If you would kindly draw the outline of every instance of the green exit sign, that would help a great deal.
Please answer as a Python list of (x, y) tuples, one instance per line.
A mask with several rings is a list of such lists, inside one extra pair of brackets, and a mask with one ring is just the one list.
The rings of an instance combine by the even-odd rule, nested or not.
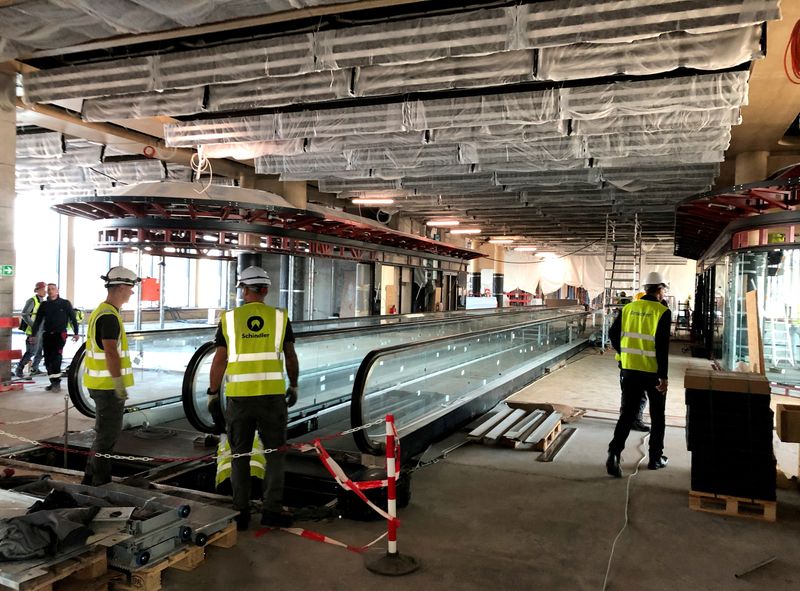
[(14, 266), (12, 265), (0, 265), (0, 276), (13, 276), (14, 274)]

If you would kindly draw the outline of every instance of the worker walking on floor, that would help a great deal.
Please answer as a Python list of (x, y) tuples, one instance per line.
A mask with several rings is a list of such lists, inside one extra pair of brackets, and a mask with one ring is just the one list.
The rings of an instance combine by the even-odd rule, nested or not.
[(112, 454), (121, 432), (127, 391), (134, 383), (131, 361), (129, 355), (127, 338), (120, 312), (121, 307), (130, 300), (135, 285), (141, 281), (134, 272), (121, 266), (110, 268), (106, 275), (101, 276), (107, 290), (107, 298), (97, 306), (90, 316), (88, 324), (83, 377), (83, 385), (88, 391), (95, 404), (95, 437), (91, 450), (95, 455), (90, 456), (82, 483), (98, 486), (111, 481), (111, 460), (95, 454)]
[(665, 402), (668, 385), (668, 361), (671, 320), (671, 311), (661, 304), (667, 285), (660, 273), (650, 272), (645, 279), (645, 296), (624, 306), (609, 330), (609, 338), (620, 358), (622, 393), (622, 409), (614, 431), (614, 436), (609, 445), (606, 466), (609, 476), (621, 477), (620, 457), (633, 424), (636, 419), (643, 394), (650, 400), (651, 427), (648, 468), (652, 470), (663, 468), (667, 465), (667, 458), (662, 455), (665, 429)]
[(60, 297), (58, 285), (50, 283), (46, 285), (47, 295), (47, 300), (41, 303), (38, 309), (32, 331), (27, 341), (30, 344), (36, 344), (41, 337), (45, 363), (50, 383), (45, 389), (52, 392), (60, 392), (61, 370), (63, 354), (63, 349), (66, 342), (68, 324), (73, 327), (73, 341), (79, 340), (79, 329), (74, 310), (70, 301)]
[(24, 331), (27, 336), (26, 341), (26, 351), (16, 367), (15, 376), (22, 379), (24, 369), (28, 362), (31, 361), (31, 366), (30, 377), (41, 373), (39, 367), (43, 354), (41, 334), (33, 335), (33, 328), (38, 310), (41, 304), (45, 299), (46, 287), (46, 283), (42, 281), (36, 283), (33, 296), (27, 300), (22, 310), (22, 319), (20, 325), (20, 330)]
[[(211, 365), (208, 407), (213, 418), (221, 414), (220, 390), (225, 376), (226, 420), (228, 438), (232, 454), (246, 454), (252, 451), (256, 430), (265, 448), (274, 449), (285, 446), (289, 407), (296, 403), (299, 368), (291, 325), (284, 310), (274, 308), (263, 303), (272, 281), (266, 271), (259, 267), (252, 266), (242, 270), (238, 287), (242, 289), (243, 305), (223, 314), (215, 339), (216, 349)], [(291, 525), (292, 517), (283, 508), (284, 466), (285, 452), (281, 450), (267, 455), (266, 474), (263, 501), (262, 526), (285, 527)], [(231, 478), (234, 508), (240, 512), (237, 518), (238, 529), (247, 530), (250, 518), (250, 458), (246, 455), (231, 460)], [(287, 388), (284, 379), (284, 371), (290, 383)]]

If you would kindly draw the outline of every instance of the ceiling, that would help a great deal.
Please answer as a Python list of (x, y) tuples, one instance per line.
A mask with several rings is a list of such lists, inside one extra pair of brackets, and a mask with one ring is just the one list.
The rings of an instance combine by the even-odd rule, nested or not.
[(672, 262), (676, 203), (710, 189), (732, 160), (731, 133), (739, 150), (772, 150), (800, 109), (800, 102), (782, 100), (773, 110), (752, 111), (758, 123), (738, 132), (751, 93), (761, 102), (773, 96), (785, 38), (772, 40), (764, 23), (782, 27), (778, 0), (625, 0), (559, 0), (525, 3), (466, 3), (362, 0), (345, 4), (322, 0), (255, 2), (251, 0), (117, 0), (97, 4), (74, 0), (38, 0), (0, 3), (0, 56), (14, 60), (23, 74), (17, 152), (17, 194), (73, 197), (106, 191), (114, 185), (147, 180), (192, 180), (189, 158), (198, 148), (212, 160), (213, 182), (233, 184), (240, 175), (255, 172), (285, 181), (307, 181), (345, 208), (355, 196), (393, 198), (387, 209), (421, 221), (450, 216), (466, 227), (481, 227), (483, 237), (506, 235), (548, 251), (602, 253), (606, 216), (623, 221), (637, 215), (650, 261)]

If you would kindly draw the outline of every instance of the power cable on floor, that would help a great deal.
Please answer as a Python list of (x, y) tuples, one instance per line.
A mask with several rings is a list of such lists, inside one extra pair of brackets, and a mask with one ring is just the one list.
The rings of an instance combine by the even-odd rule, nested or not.
[(634, 472), (629, 475), (626, 487), (625, 515), (624, 524), (617, 534), (613, 541), (602, 588), (605, 591), (607, 587), (610, 570), (617, 542), (628, 525), (629, 519), (630, 489), (632, 478), (638, 475), (640, 465), (646, 456), (645, 451), (645, 445), (649, 440), (650, 435), (648, 432), (642, 439), (639, 445), (642, 455), (636, 465)]

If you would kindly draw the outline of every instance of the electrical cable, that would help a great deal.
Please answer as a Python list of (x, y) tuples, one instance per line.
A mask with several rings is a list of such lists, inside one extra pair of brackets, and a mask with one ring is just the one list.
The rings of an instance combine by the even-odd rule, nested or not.
[(203, 147), (201, 144), (195, 153), (190, 157), (190, 166), (195, 175), (195, 179), (202, 184), (201, 178), (200, 178), (203, 173), (208, 172), (208, 181), (199, 191), (195, 189), (198, 194), (204, 194), (210, 187), (213, 180), (213, 170), (210, 160), (203, 154)]
[(635, 471), (628, 476), (628, 481), (626, 487), (625, 515), (624, 524), (617, 534), (613, 541), (611, 550), (608, 561), (602, 589), (605, 591), (607, 587), (610, 570), (617, 542), (628, 525), (629, 519), (630, 493), (630, 489), (632, 478), (638, 475), (640, 466), (646, 456), (645, 451), (645, 445), (649, 440), (650, 435), (648, 432), (642, 439), (638, 447), (641, 451), (642, 455), (636, 465)]
[[(789, 37), (784, 54), (784, 71), (789, 81), (794, 84), (800, 85), (800, 19), (795, 24)], [(791, 65), (787, 62), (791, 61)]]

